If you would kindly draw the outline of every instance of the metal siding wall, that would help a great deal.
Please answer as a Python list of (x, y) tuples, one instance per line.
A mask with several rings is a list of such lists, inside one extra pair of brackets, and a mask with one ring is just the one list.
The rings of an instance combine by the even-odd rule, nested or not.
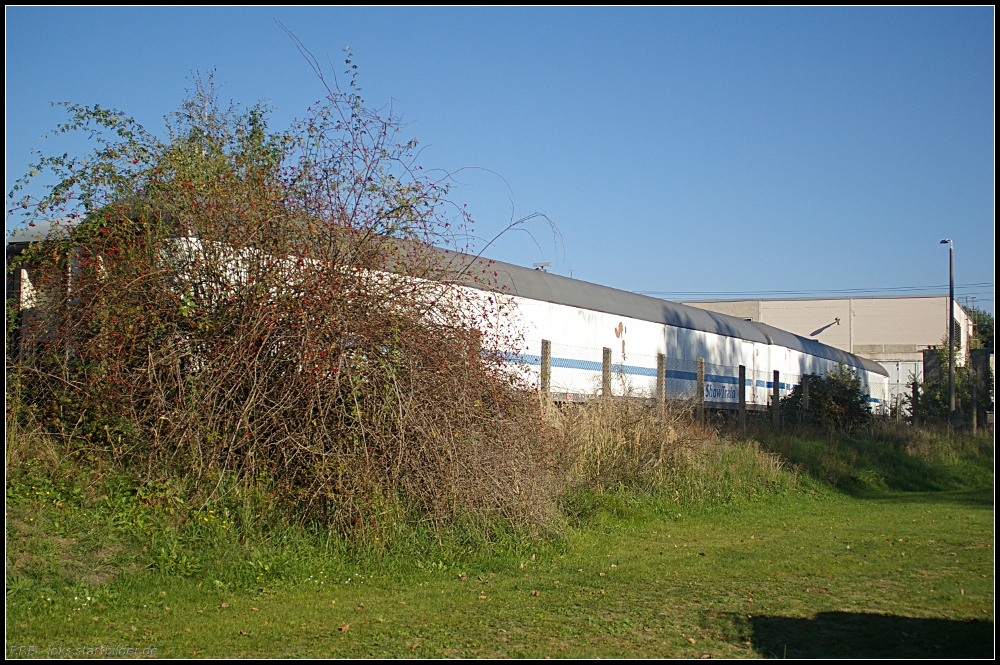
[(923, 382), (923, 363), (912, 361), (883, 361), (879, 363), (890, 373), (887, 381), (890, 395), (894, 398), (899, 394), (909, 397), (912, 393), (912, 386), (913, 376), (919, 382)]
[[(803, 301), (786, 300), (782, 301), (761, 301), (761, 316), (762, 322), (807, 338), (814, 339), (830, 346), (849, 351), (851, 334), (850, 327), (850, 313), (847, 301), (831, 300)], [(834, 322), (837, 318), (841, 319), (839, 325)]]

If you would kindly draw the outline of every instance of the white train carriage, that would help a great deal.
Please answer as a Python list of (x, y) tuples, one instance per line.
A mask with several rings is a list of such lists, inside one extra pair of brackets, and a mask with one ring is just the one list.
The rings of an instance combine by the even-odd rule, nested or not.
[[(718, 408), (736, 408), (739, 400), (739, 365), (746, 367), (744, 387), (748, 408), (764, 408), (772, 394), (774, 371), (779, 373), (779, 395), (785, 397), (806, 374), (825, 374), (843, 364), (855, 372), (876, 414), (887, 409), (888, 373), (878, 363), (768, 325), (514, 265), (456, 254), (451, 259), (453, 267), (470, 265), (463, 284), (479, 289), (506, 294), (513, 306), (515, 325), (524, 332), (524, 344), (512, 362), (522, 363), (539, 383), (542, 340), (551, 341), (551, 392), (565, 399), (584, 399), (602, 390), (603, 348), (612, 350), (613, 393), (654, 396), (657, 377), (657, 355), (664, 354), (667, 398), (695, 397), (698, 358), (705, 359), (705, 404)], [(478, 274), (490, 274), (491, 280), (474, 281)]]

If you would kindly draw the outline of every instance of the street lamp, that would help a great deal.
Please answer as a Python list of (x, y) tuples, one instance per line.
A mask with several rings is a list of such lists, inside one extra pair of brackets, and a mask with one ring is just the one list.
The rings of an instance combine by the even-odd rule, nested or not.
[(948, 314), (949, 366), (949, 406), (948, 421), (950, 426), (954, 426), (955, 422), (956, 402), (955, 398), (954, 329), (954, 247), (951, 239), (942, 239), (939, 244), (949, 244), (949, 299)]

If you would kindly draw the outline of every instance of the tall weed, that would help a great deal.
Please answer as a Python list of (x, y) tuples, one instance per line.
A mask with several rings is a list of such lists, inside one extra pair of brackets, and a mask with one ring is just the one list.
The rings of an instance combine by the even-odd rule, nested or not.
[(658, 512), (668, 511), (677, 506), (717, 506), (748, 502), (794, 490), (797, 485), (797, 471), (787, 468), (779, 456), (764, 450), (754, 441), (742, 441), (723, 436), (696, 423), (689, 408), (682, 405), (654, 404), (622, 399), (595, 402), (582, 406), (567, 405), (561, 408), (550, 408), (546, 414), (554, 431), (558, 431), (566, 442), (566, 482), (570, 495), (564, 503), (570, 513), (577, 515), (595, 510), (598, 505), (622, 518), (631, 511), (625, 504), (642, 504)]

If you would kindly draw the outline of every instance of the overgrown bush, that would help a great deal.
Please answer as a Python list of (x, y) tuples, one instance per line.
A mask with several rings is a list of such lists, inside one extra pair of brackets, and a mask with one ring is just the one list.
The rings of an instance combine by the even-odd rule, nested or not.
[[(8, 386), (18, 406), (7, 418), (32, 419), (66, 442), (71, 453), (123, 465), (146, 480), (183, 477), (206, 502), (233, 482), (265, 488), (302, 519), (320, 519), (350, 534), (380, 534), (401, 513), (442, 525), (459, 515), (500, 518), (522, 528), (546, 523), (557, 489), (552, 438), (541, 421), (536, 398), (502, 362), (517, 341), (516, 332), (504, 327), (500, 299), (460, 286), (477, 279), (437, 246), (461, 243), (470, 221), (462, 208), (449, 205), (447, 181), (431, 177), (414, 164), (416, 142), (399, 141), (399, 118), (365, 106), (353, 78), (349, 92), (332, 91), (287, 132), (270, 131), (264, 108), (220, 109), (210, 82), (201, 84), (168, 123), (168, 137), (162, 141), (121, 113), (67, 103), (71, 120), (58, 130), (89, 132), (97, 147), (86, 157), (44, 157), (12, 191), (8, 201), (30, 221), (68, 214), (77, 223), (26, 251), (22, 264), (30, 269), (18, 325), (8, 331)], [(22, 193), (29, 179), (46, 171), (57, 183), (38, 200)], [(8, 294), (8, 318), (18, 318), (18, 294)]]
[[(851, 428), (866, 424), (872, 416), (868, 403), (868, 396), (862, 387), (856, 373), (848, 367), (842, 364), (837, 369), (822, 375), (805, 375), (800, 383), (781, 402), (782, 417), (789, 423), (808, 423), (822, 427), (842, 429)], [(809, 392), (808, 407), (804, 403), (804, 387), (807, 383)]]

